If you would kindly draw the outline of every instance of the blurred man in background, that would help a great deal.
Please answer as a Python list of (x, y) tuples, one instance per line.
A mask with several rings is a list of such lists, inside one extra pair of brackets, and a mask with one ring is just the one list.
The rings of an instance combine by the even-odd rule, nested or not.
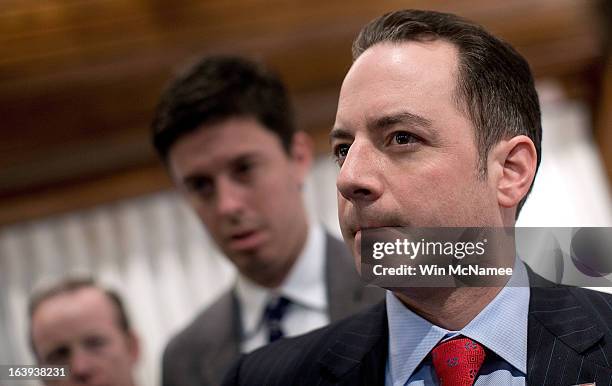
[(30, 337), (33, 351), (39, 366), (52, 365), (69, 365), (69, 373), (67, 378), (54, 381), (46, 381), (50, 384), (64, 386), (82, 385), (134, 386), (133, 370), (139, 356), (139, 343), (131, 328), (123, 305), (117, 293), (98, 287), (92, 280), (69, 280), (60, 283), (34, 296), (30, 303), (30, 318), (31, 322)]
[(313, 158), (311, 139), (303, 132), (296, 131), (293, 113), (285, 87), (277, 76), (256, 63), (237, 57), (206, 57), (174, 82), (162, 97), (153, 122), (153, 142), (174, 180), (219, 247), (239, 271), (235, 286), (197, 316), (191, 324), (170, 341), (164, 353), (162, 376), (164, 386), (213, 385), (219, 384), (225, 371), (240, 352), (247, 352), (287, 335), (301, 334), (348, 315), (380, 297), (378, 293), (365, 291), (354, 268), (350, 266), (351, 257), (345, 246), (326, 232), (316, 223), (309, 223), (302, 195), (302, 189)]

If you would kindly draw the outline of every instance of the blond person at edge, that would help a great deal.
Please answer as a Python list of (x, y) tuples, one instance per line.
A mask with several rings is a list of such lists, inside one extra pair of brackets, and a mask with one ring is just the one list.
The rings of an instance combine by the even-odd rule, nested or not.
[(44, 381), (47, 385), (64, 386), (135, 386), (133, 371), (139, 357), (139, 342), (131, 328), (121, 300), (115, 292), (101, 288), (92, 281), (85, 279), (71, 279), (59, 283), (34, 296), (30, 303), (30, 337), (32, 348), (39, 366), (55, 365), (60, 366), (68, 366), (68, 377), (61, 379)]

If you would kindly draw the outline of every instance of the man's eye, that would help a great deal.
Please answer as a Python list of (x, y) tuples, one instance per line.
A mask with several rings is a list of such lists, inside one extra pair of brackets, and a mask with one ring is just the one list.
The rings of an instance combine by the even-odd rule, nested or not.
[(235, 166), (235, 173), (239, 175), (244, 175), (249, 173), (254, 167), (253, 163), (249, 162), (243, 162)]
[(207, 195), (212, 193), (213, 189), (213, 184), (211, 180), (207, 178), (192, 178), (187, 183), (187, 187), (189, 191), (202, 195)]
[(62, 364), (67, 363), (68, 359), (70, 356), (70, 348), (67, 346), (62, 346), (55, 349), (44, 357), (44, 364)]
[(334, 155), (338, 161), (339, 161), (345, 158), (348, 154), (348, 153), (350, 146), (349, 144), (338, 144), (334, 149)]
[(414, 135), (410, 133), (401, 131), (403, 132), (398, 132), (394, 133), (393, 138), (393, 142), (400, 145), (418, 142), (418, 138)]
[(101, 336), (89, 336), (84, 340), (83, 344), (86, 349), (90, 351), (95, 351), (99, 350), (103, 348), (108, 344), (109, 340), (108, 338)]

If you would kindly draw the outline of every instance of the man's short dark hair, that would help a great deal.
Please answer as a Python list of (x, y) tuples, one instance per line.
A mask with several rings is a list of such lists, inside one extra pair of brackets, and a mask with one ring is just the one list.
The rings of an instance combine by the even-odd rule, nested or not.
[[(364, 51), (376, 44), (385, 42), (398, 43), (409, 41), (431, 41), (440, 39), (451, 43), (459, 49), (459, 73), (455, 92), (457, 105), (468, 116), (475, 128), (475, 139), (479, 154), (479, 175), (484, 178), (487, 168), (487, 156), (492, 147), (501, 140), (520, 135), (526, 135), (533, 141), (537, 154), (536, 172), (541, 160), (541, 116), (539, 103), (532, 75), (527, 61), (507, 43), (495, 37), (479, 26), (455, 15), (433, 11), (413, 10), (403, 10), (385, 14), (367, 24), (361, 31), (353, 43), (353, 60), (357, 59)], [(527, 194), (518, 205), (517, 216), (527, 197)]]
[(162, 159), (166, 161), (171, 148), (177, 140), (205, 124), (212, 124), (234, 117), (253, 117), (263, 126), (277, 135), (281, 141), (283, 147), (288, 154), (295, 130), (294, 118), (288, 94), (279, 76), (255, 62), (237, 56), (210, 56), (202, 59), (186, 73), (175, 80), (163, 94), (156, 110), (152, 125), (154, 146)]
[(109, 289), (103, 288), (96, 284), (94, 280), (90, 278), (69, 278), (42, 290), (34, 294), (30, 299), (28, 311), (30, 322), (30, 342), (33, 352), (37, 354), (33, 341), (31, 322), (34, 314), (38, 307), (44, 302), (59, 295), (75, 292), (82, 289), (89, 288), (98, 289), (110, 300), (116, 311), (117, 323), (118, 327), (126, 334), (130, 333), (130, 323), (123, 303), (119, 295), (115, 292)]

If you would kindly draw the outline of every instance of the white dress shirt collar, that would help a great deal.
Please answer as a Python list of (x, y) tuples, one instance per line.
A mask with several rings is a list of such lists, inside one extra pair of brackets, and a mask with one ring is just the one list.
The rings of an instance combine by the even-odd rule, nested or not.
[(278, 288), (272, 289), (260, 286), (244, 276), (239, 274), (236, 281), (235, 289), (241, 312), (241, 320), (245, 338), (257, 332), (260, 328), (264, 309), (268, 301), (275, 296), (284, 296), (296, 304), (315, 310), (326, 311), (328, 304), (326, 293), (325, 272), (325, 234), (321, 226), (315, 223), (309, 227), (306, 242), (302, 251), (296, 260), (287, 277)]
[(386, 299), (389, 334), (389, 355), (388, 368), (392, 380), (391, 384), (405, 385), (418, 366), (440, 340), (450, 335), (458, 334), (475, 340), (496, 353), (504, 360), (526, 375), (527, 343), (527, 320), (530, 294), (526, 268), (521, 260), (516, 258), (514, 268), (514, 274), (506, 285), (488, 305), (470, 322), (460, 331), (452, 332), (431, 323), (409, 309), (388, 290)]

